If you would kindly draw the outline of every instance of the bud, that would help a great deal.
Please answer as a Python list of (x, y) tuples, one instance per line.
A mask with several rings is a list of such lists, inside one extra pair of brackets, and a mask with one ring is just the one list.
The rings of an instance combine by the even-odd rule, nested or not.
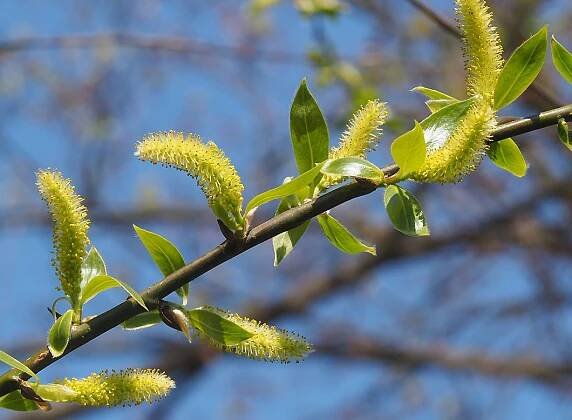
[(75, 309), (79, 301), (81, 277), (81, 265), (87, 253), (87, 247), (89, 243), (88, 233), (89, 223), (87, 216), (87, 210), (83, 203), (82, 197), (76, 194), (70, 180), (63, 177), (59, 172), (47, 170), (37, 172), (37, 187), (42, 197), (47, 204), (53, 220), (53, 241), (55, 252), (53, 263), (63, 291), (71, 300)]
[(191, 134), (186, 137), (181, 133), (171, 131), (169, 132), (151, 134), (138, 143), (135, 154), (139, 159), (153, 163), (157, 163), (184, 171), (197, 180), (198, 184), (208, 199), (209, 205), (217, 217), (230, 229), (234, 232), (243, 230), (244, 224), (242, 213), (242, 194), (244, 187), (236, 170), (230, 161), (218, 147), (212, 142), (202, 143), (199, 137)]
[(144, 402), (151, 403), (165, 397), (175, 386), (174, 381), (161, 371), (153, 369), (129, 369), (109, 374), (106, 372), (94, 373), (84, 379), (62, 379), (61, 384), (76, 392), (73, 401), (85, 406), (99, 406), (138, 405)]

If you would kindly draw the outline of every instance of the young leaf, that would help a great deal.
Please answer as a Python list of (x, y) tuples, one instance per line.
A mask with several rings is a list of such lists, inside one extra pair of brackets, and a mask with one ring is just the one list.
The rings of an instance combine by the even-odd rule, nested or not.
[(95, 247), (91, 247), (91, 248), (81, 265), (81, 278), (82, 276), (81, 285), (82, 289), (92, 278), (98, 275), (106, 275), (107, 273), (106, 267), (103, 259)]
[(78, 394), (75, 391), (64, 385), (55, 383), (40, 385), (34, 388), (35, 392), (43, 399), (46, 401), (59, 402), (67, 402), (74, 401), (74, 397)]
[(366, 179), (379, 183), (383, 181), (384, 175), (380, 168), (367, 160), (357, 157), (346, 157), (328, 161), (322, 166), (321, 173), (332, 176), (350, 177)]
[(408, 191), (396, 185), (391, 185), (387, 187), (384, 196), (384, 204), (389, 217), (395, 229), (408, 236), (429, 236), (429, 229), (421, 206), (415, 197)]
[(289, 196), (295, 193), (302, 188), (312, 183), (319, 173), (325, 162), (322, 162), (311, 169), (294, 178), (290, 181), (279, 186), (266, 191), (256, 196), (249, 201), (246, 207), (245, 213), (247, 214), (254, 208), (271, 201)]
[(435, 89), (429, 88), (422, 86), (418, 86), (411, 89), (411, 91), (420, 93), (427, 97), (428, 99), (433, 100), (451, 100), (458, 101), (454, 97), (442, 92)]
[(291, 108), (290, 117), (290, 126), (291, 140), (298, 170), (300, 174), (312, 169), (316, 164), (326, 160), (328, 158), (329, 138), (326, 122), (316, 101), (309, 90), (305, 78), (301, 83), (296, 94)]
[(344, 226), (337, 220), (328, 214), (324, 213), (316, 217), (323, 232), (330, 243), (341, 251), (348, 254), (357, 254), (362, 252), (366, 252), (376, 256), (376, 251), (375, 247), (366, 245), (358, 239)]
[[(184, 266), (185, 264), (183, 257), (174, 244), (162, 236), (150, 231), (141, 228), (133, 224), (135, 231), (151, 257), (160, 270), (163, 275), (167, 276)], [(189, 285), (188, 284), (177, 290), (177, 294), (182, 298), (183, 305), (187, 304), (189, 289)]]
[(34, 377), (39, 384), (39, 379), (37, 375), (28, 367), (24, 364), (5, 352), (0, 350), (0, 362), (2, 362), (13, 368), (18, 370), (29, 375), (30, 377)]
[(395, 139), (391, 146), (391, 154), (396, 163), (400, 168), (400, 175), (404, 176), (419, 169), (424, 164), (426, 156), (426, 146), (423, 129), (419, 123), (415, 121), (415, 127), (411, 130)]
[(48, 334), (48, 348), (53, 357), (58, 357), (63, 354), (69, 342), (71, 333), (72, 319), (74, 311), (71, 309), (65, 312), (62, 316), (57, 319), (52, 326)]
[(1, 397), (0, 398), (0, 408), (23, 412), (28, 411), (33, 411), (39, 408), (37, 404), (33, 401), (29, 399), (24, 398), (21, 394), (19, 390), (11, 392), (10, 393)]
[(121, 324), (122, 328), (126, 330), (137, 330), (147, 328), (161, 323), (162, 321), (158, 310), (153, 310), (138, 314), (131, 318)]
[[(278, 266), (283, 259), (290, 253), (301, 238), (309, 225), (310, 221), (309, 220), (296, 227), (273, 237), (272, 241), (274, 253), (274, 266)], [(295, 195), (291, 195), (281, 200), (281, 201), (276, 211), (275, 215), (279, 215), (285, 211), (300, 205), (300, 199)]]
[(508, 138), (491, 144), (487, 154), (493, 163), (500, 168), (518, 177), (524, 177), (527, 171), (527, 164), (518, 146), (512, 139)]
[(568, 123), (563, 119), (558, 120), (557, 129), (558, 136), (561, 142), (571, 151), (572, 151), (572, 138), (570, 137), (570, 133)]
[(494, 106), (496, 110), (506, 107), (520, 96), (536, 78), (541, 70), (544, 63), (547, 46), (547, 27), (545, 26), (521, 45), (515, 50), (506, 63), (499, 76), (494, 95)]
[(563, 46), (553, 35), (551, 40), (553, 64), (557, 70), (567, 82), (572, 84), (572, 53)]
[(436, 100), (429, 100), (425, 102), (426, 105), (431, 112), (432, 113), (434, 113), (446, 107), (455, 103), (459, 102), (459, 100), (453, 99), (440, 99)]
[(221, 345), (228, 346), (233, 346), (249, 338), (253, 335), (238, 325), (230, 321), (211, 311), (201, 308), (187, 311), (189, 320), (192, 326)]
[(427, 152), (437, 150), (445, 145), (447, 141), (469, 109), (473, 103), (473, 97), (466, 100), (457, 102), (447, 106), (432, 114), (421, 122), (420, 124), (423, 129)]
[(112, 288), (121, 287), (138, 303), (144, 308), (148, 310), (142, 297), (130, 286), (128, 284), (108, 275), (100, 275), (91, 279), (82, 291), (80, 299), (83, 305), (102, 292)]

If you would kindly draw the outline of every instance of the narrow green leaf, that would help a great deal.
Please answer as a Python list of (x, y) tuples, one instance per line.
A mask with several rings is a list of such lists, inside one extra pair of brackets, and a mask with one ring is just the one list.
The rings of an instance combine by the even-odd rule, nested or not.
[(87, 255), (82, 263), (81, 270), (81, 274), (82, 278), (81, 283), (81, 289), (87, 284), (89, 280), (98, 275), (106, 275), (107, 273), (105, 262), (95, 247), (91, 247), (91, 248)]
[(323, 166), (321, 170), (323, 174), (334, 176), (359, 178), (366, 179), (379, 183), (383, 181), (384, 175), (380, 168), (379, 168), (374, 164), (364, 159), (357, 157), (346, 157), (333, 160), (328, 160)]
[(572, 53), (563, 46), (553, 35), (551, 40), (553, 64), (557, 70), (568, 83), (572, 84)]
[(134, 316), (121, 324), (122, 328), (126, 330), (137, 330), (147, 328), (161, 323), (162, 321), (158, 310), (152, 310), (150, 311), (144, 312)]
[(389, 217), (395, 229), (406, 235), (413, 236), (427, 236), (430, 234), (426, 219), (420, 204), (414, 196), (408, 191), (396, 185), (391, 185), (387, 187), (384, 196), (384, 204)]
[[(135, 231), (151, 257), (157, 266), (165, 277), (182, 268), (185, 264), (183, 257), (174, 244), (167, 239), (160, 235), (133, 225)], [(183, 305), (187, 305), (189, 290), (189, 285), (188, 284), (177, 290), (177, 294), (182, 298)]]
[(426, 105), (431, 112), (434, 113), (446, 107), (455, 103), (459, 102), (459, 100), (454, 99), (448, 100), (450, 99), (440, 99), (438, 100), (429, 100), (425, 102)]
[(517, 48), (509, 58), (501, 72), (495, 89), (494, 98), (494, 103), (495, 109), (500, 109), (505, 107), (518, 98), (530, 85), (536, 78), (541, 70), (545, 60), (547, 45), (547, 26), (545, 26)]
[(326, 213), (324, 213), (316, 217), (323, 232), (330, 243), (341, 251), (348, 254), (356, 254), (364, 252), (370, 253), (372, 255), (376, 256), (376, 250), (374, 246), (370, 246), (363, 243), (352, 234), (349, 230), (333, 217)]
[(518, 146), (513, 140), (509, 138), (491, 144), (487, 154), (493, 163), (500, 168), (518, 177), (524, 177), (527, 171), (527, 164)]
[(305, 78), (301, 83), (294, 98), (290, 114), (290, 126), (291, 140), (298, 170), (300, 174), (312, 169), (318, 163), (325, 161), (328, 157), (329, 139), (327, 125), (322, 113), (315, 99), (309, 90)]
[(474, 99), (470, 98), (467, 100), (456, 102), (443, 108), (424, 119), (420, 124), (424, 131), (424, 137), (426, 145), (426, 153), (432, 152), (441, 148), (445, 145), (450, 136), (456, 129), (462, 117), (466, 114), (473, 103)]
[(429, 88), (422, 86), (418, 86), (411, 89), (411, 91), (420, 93), (427, 97), (428, 99), (435, 100), (452, 100), (456, 101), (457, 100), (453, 97), (443, 92), (439, 91), (435, 89)]
[(112, 288), (121, 287), (137, 302), (144, 308), (148, 310), (143, 299), (131, 286), (126, 283), (108, 275), (103, 275), (92, 278), (82, 291), (80, 299), (83, 304), (89, 301), (102, 292)]
[(563, 118), (558, 120), (557, 129), (558, 136), (560, 140), (564, 145), (566, 147), (571, 151), (572, 151), (572, 138), (571, 138), (568, 124)]
[(391, 155), (400, 169), (400, 175), (404, 176), (410, 173), (417, 171), (424, 164), (426, 156), (426, 146), (423, 129), (419, 123), (415, 120), (415, 127), (411, 130), (395, 139), (391, 146)]
[[(278, 235), (274, 236), (272, 240), (274, 253), (274, 266), (278, 266), (283, 259), (292, 251), (307, 229), (311, 221), (305, 221), (304, 223), (286, 232), (281, 233)], [(291, 195), (282, 199), (276, 211), (275, 215), (279, 215), (285, 211), (298, 206), (301, 202), (299, 198), (295, 195)]]
[(221, 317), (217, 314), (205, 309), (199, 308), (187, 311), (190, 324), (196, 329), (209, 337), (221, 345), (230, 346), (235, 345), (249, 338), (253, 335), (238, 325)]
[(0, 408), (23, 412), (28, 411), (33, 411), (39, 408), (35, 402), (25, 398), (22, 396), (19, 390), (10, 393), (1, 397), (0, 398)]
[(39, 379), (37, 375), (28, 367), (24, 364), (5, 352), (0, 350), (0, 361), (6, 364), (11, 367), (29, 375), (30, 377), (34, 377), (39, 384)]
[(68, 402), (73, 401), (77, 394), (77, 392), (66, 386), (61, 384), (51, 383), (52, 384), (39, 385), (34, 388), (35, 392), (43, 399), (47, 401), (56, 402)]
[(56, 319), (48, 334), (48, 348), (53, 357), (58, 357), (63, 354), (69, 342), (71, 334), (72, 319), (74, 311), (71, 309), (65, 312), (62, 316)]
[(257, 195), (249, 201), (246, 207), (245, 214), (247, 214), (254, 208), (271, 201), (289, 196), (295, 193), (302, 188), (312, 183), (318, 175), (325, 162), (321, 162), (316, 166), (291, 180), (291, 181)]

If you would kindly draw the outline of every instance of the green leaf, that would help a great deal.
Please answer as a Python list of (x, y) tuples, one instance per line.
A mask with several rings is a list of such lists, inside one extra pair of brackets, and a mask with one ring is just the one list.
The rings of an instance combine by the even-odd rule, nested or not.
[(95, 247), (91, 247), (91, 248), (81, 265), (81, 289), (87, 284), (89, 280), (98, 275), (106, 275), (107, 273), (106, 267), (103, 259)]
[(379, 183), (383, 181), (384, 177), (384, 173), (374, 164), (364, 159), (357, 157), (345, 157), (333, 160), (328, 160), (323, 166), (321, 170), (323, 174), (334, 176), (359, 178), (366, 179)]
[(551, 40), (552, 52), (552, 58), (554, 66), (557, 70), (568, 83), (572, 84), (572, 53), (563, 46), (553, 35)]
[(74, 311), (71, 309), (65, 312), (62, 316), (56, 319), (48, 334), (48, 348), (53, 357), (58, 357), (63, 354), (69, 342), (71, 334), (72, 319)]
[(358, 239), (344, 226), (337, 220), (328, 214), (324, 213), (316, 217), (323, 232), (330, 243), (341, 251), (348, 254), (356, 254), (366, 252), (376, 256), (376, 251), (375, 247), (366, 245)]
[(570, 133), (568, 123), (562, 118), (558, 120), (557, 129), (558, 136), (561, 142), (571, 151), (572, 151), (572, 138), (570, 137)]
[[(309, 220), (296, 227), (287, 231), (274, 236), (272, 240), (274, 253), (274, 266), (278, 266), (283, 259), (292, 251), (305, 232), (310, 223)], [(300, 200), (295, 194), (282, 199), (276, 211), (275, 215), (279, 215), (285, 211), (300, 205)]]
[(109, 289), (120, 287), (124, 289), (134, 300), (147, 310), (148, 309), (144, 301), (137, 291), (134, 290), (131, 286), (126, 283), (108, 275), (100, 275), (92, 278), (82, 291), (82, 294), (80, 300), (83, 304), (89, 301), (99, 294)]
[(512, 139), (508, 138), (500, 141), (491, 143), (490, 147), (487, 153), (493, 163), (500, 168), (518, 177), (524, 177), (527, 171), (527, 164), (518, 146)]
[(434, 100), (451, 100), (458, 101), (454, 97), (442, 92), (435, 89), (429, 88), (422, 86), (418, 86), (411, 89), (411, 91), (421, 93), (429, 99)]
[(33, 411), (39, 408), (37, 404), (34, 401), (24, 398), (21, 394), (19, 390), (10, 392), (10, 393), (1, 397), (0, 398), (0, 408), (23, 412), (28, 411)]
[(494, 106), (497, 110), (505, 107), (518, 98), (530, 85), (536, 78), (541, 70), (545, 60), (547, 45), (547, 26), (545, 26), (517, 48), (509, 58), (501, 72), (495, 89), (494, 98)]
[(432, 152), (441, 148), (445, 145), (450, 136), (456, 129), (459, 123), (473, 103), (474, 98), (470, 98), (466, 100), (457, 102), (447, 106), (432, 114), (421, 122), (420, 124), (424, 131), (424, 137), (426, 145), (426, 149), (427, 153)]
[(437, 100), (429, 100), (425, 102), (426, 105), (431, 112), (434, 113), (446, 107), (455, 103), (459, 102), (459, 100), (453, 99), (439, 99)]
[(321, 162), (316, 166), (300, 175), (294, 178), (290, 181), (279, 186), (266, 191), (256, 196), (249, 201), (246, 207), (245, 214), (247, 214), (254, 208), (271, 201), (289, 196), (295, 193), (302, 188), (312, 183), (319, 173), (325, 162)]
[[(162, 273), (166, 277), (184, 266), (185, 264), (183, 257), (174, 244), (162, 236), (150, 231), (141, 228), (133, 224), (135, 231), (151, 257)], [(177, 290), (177, 294), (182, 298), (183, 305), (187, 305), (189, 290), (189, 285), (188, 284)]]
[(384, 204), (389, 217), (396, 230), (406, 235), (413, 236), (427, 236), (430, 234), (426, 219), (420, 204), (414, 196), (406, 190), (396, 185), (391, 185), (387, 187), (384, 196)]
[(199, 308), (187, 311), (188, 315), (189, 321), (194, 328), (206, 335), (221, 345), (230, 346), (235, 345), (253, 336), (253, 334), (247, 331), (238, 325), (221, 317), (221, 316), (206, 309)]
[(47, 401), (58, 402), (67, 402), (74, 401), (74, 399), (77, 395), (77, 392), (66, 386), (61, 384), (51, 383), (52, 384), (39, 385), (33, 389), (42, 399)]
[(290, 113), (290, 126), (291, 140), (298, 170), (300, 174), (312, 169), (316, 164), (324, 161), (328, 158), (329, 138), (326, 122), (320, 109), (316, 101), (309, 90), (305, 78), (301, 83), (294, 98)]
[(400, 169), (399, 173), (403, 176), (416, 171), (424, 164), (426, 156), (426, 146), (423, 129), (419, 123), (415, 121), (415, 127), (411, 130), (395, 139), (391, 146), (391, 155)]
[(150, 311), (144, 312), (134, 316), (121, 324), (122, 328), (126, 330), (137, 330), (147, 328), (161, 323), (162, 321), (158, 310), (152, 310)]
[(39, 384), (39, 378), (30, 368), (7, 353), (0, 350), (0, 362), (2, 362), (13, 368), (25, 373), (31, 377), (34, 377)]

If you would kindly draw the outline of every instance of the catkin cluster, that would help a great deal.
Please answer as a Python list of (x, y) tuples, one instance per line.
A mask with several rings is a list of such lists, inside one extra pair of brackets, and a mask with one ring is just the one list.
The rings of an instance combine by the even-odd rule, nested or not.
[(85, 406), (105, 406), (109, 407), (121, 405), (138, 405), (144, 402), (151, 403), (166, 396), (175, 386), (174, 381), (163, 372), (153, 369), (128, 369), (123, 371), (110, 373), (106, 372), (94, 373), (85, 378), (79, 379), (73, 378), (60, 381), (62, 385), (66, 386), (76, 393), (73, 401)]
[(412, 178), (420, 181), (445, 183), (459, 181), (464, 175), (476, 169), (487, 149), (487, 141), (496, 125), (494, 103), (494, 91), (503, 64), (501, 43), (496, 29), (492, 24), (492, 16), (484, 0), (456, 0), (458, 21), (463, 34), (465, 62), (467, 74), (467, 94), (475, 99), (467, 112), (461, 119), (457, 127), (442, 146), (433, 150), (428, 149), (425, 163), (417, 173), (412, 174)]
[(195, 178), (208, 200), (209, 205), (217, 217), (230, 229), (235, 232), (243, 229), (244, 223), (242, 212), (242, 193), (244, 188), (236, 169), (218, 146), (212, 142), (203, 143), (199, 137), (193, 134), (186, 136), (178, 132), (168, 132), (151, 134), (138, 143), (135, 155), (142, 160), (165, 165), (181, 170)]
[(55, 171), (45, 170), (37, 173), (37, 187), (42, 197), (47, 204), (53, 220), (53, 241), (55, 252), (53, 263), (63, 291), (71, 300), (74, 306), (78, 304), (81, 279), (81, 265), (86, 255), (89, 242), (88, 234), (89, 222), (87, 215), (87, 210), (83, 203), (82, 197), (75, 193), (74, 188), (69, 180), (63, 177), (61, 173)]
[(208, 340), (211, 344), (217, 348), (254, 359), (269, 361), (276, 361), (286, 363), (293, 360), (297, 361), (305, 357), (308, 353), (312, 351), (311, 345), (302, 337), (285, 330), (270, 326), (261, 322), (254, 320), (213, 307), (205, 307), (204, 309), (214, 313), (227, 320), (238, 325), (253, 335), (249, 338), (235, 345), (229, 346), (225, 346), (216, 341), (199, 331), (197, 331), (198, 335)]

